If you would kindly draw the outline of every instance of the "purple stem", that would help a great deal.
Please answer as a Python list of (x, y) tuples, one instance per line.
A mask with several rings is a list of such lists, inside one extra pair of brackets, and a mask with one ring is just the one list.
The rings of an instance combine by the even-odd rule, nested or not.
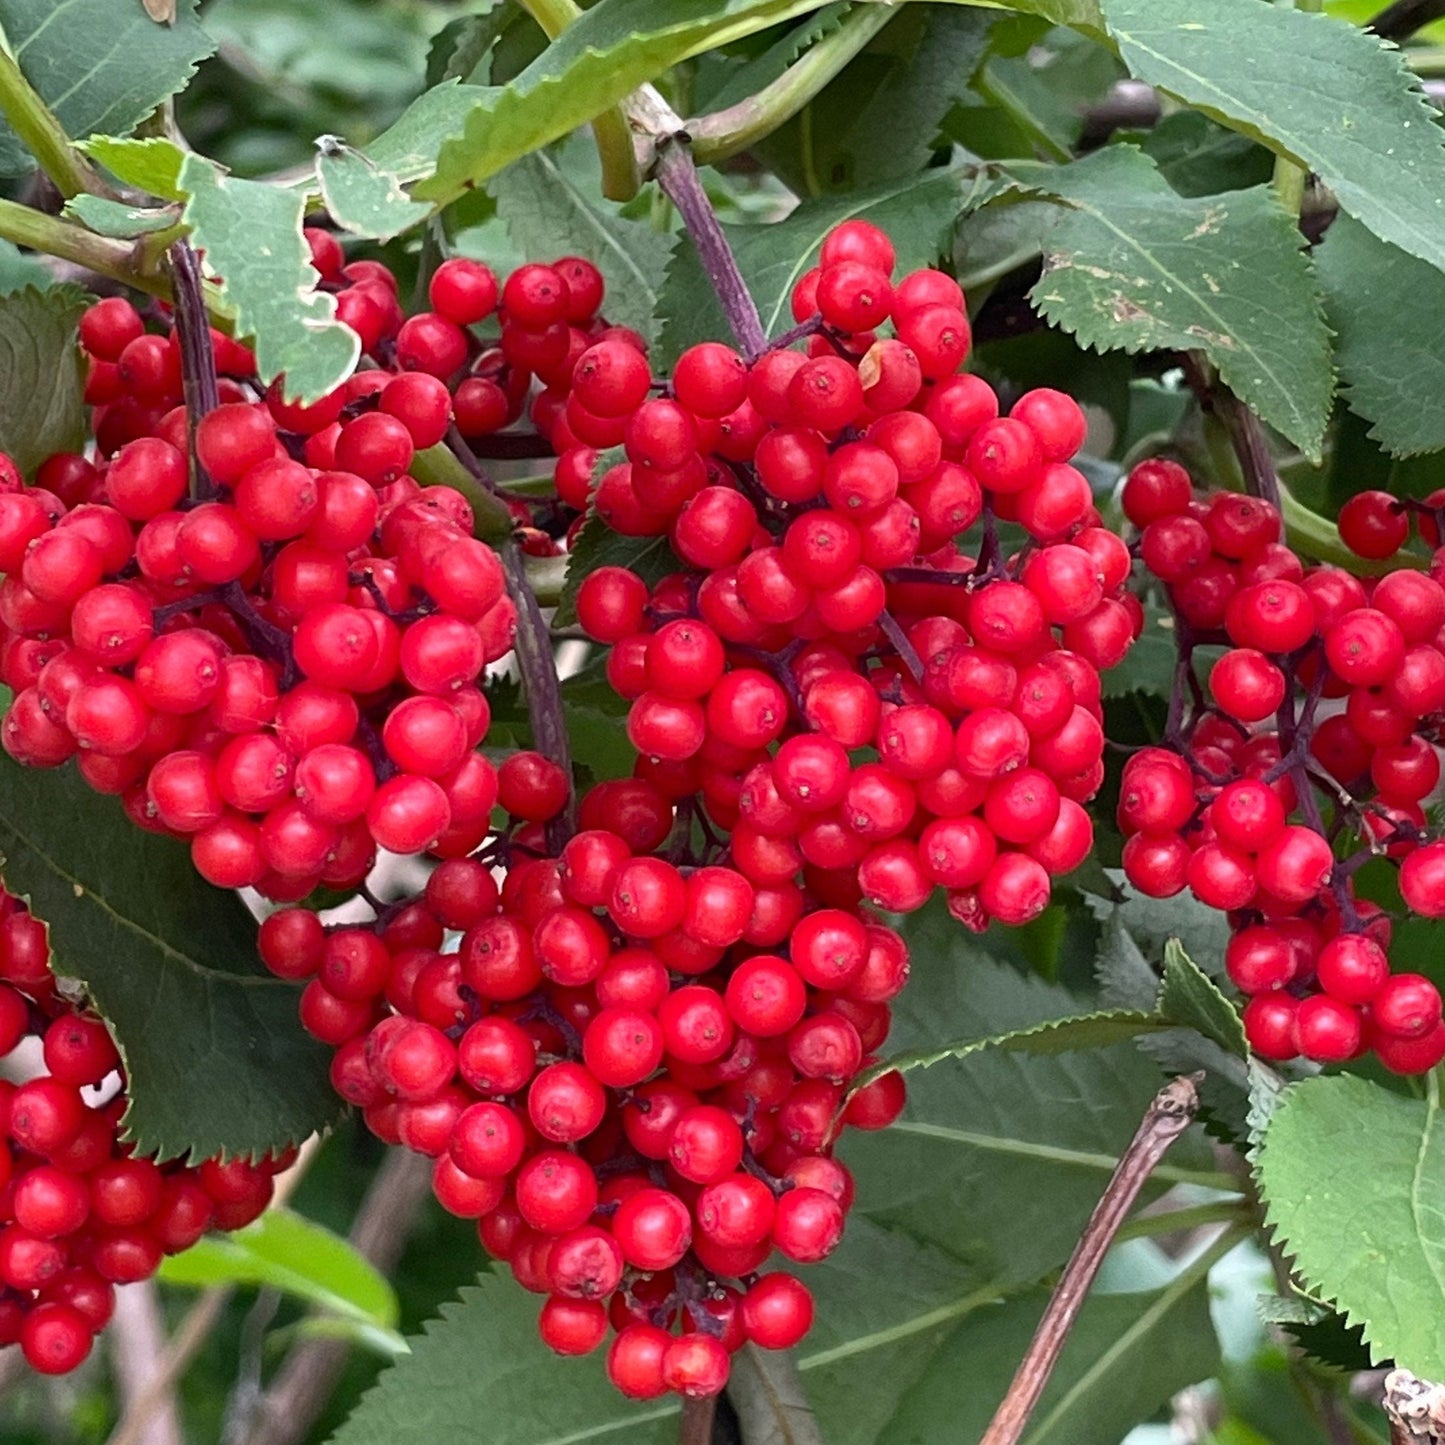
[(684, 132), (657, 136), (654, 175), (664, 193), (675, 204), (712, 285), (739, 346), (748, 360), (754, 360), (770, 348), (758, 311), (695, 167), (687, 136)]
[(537, 750), (561, 767), (569, 785), (568, 803), (561, 813), (546, 824), (547, 844), (554, 857), (576, 831), (576, 803), (571, 756), (559, 676), (548, 626), (526, 578), (522, 551), (515, 539), (507, 539), (498, 549), (506, 575), (508, 591), (517, 607), (516, 651)]
[(175, 306), (175, 323), (181, 346), (183, 392), (186, 406), (191, 470), (191, 495), (194, 500), (208, 500), (216, 495), (215, 486), (200, 462), (196, 446), (196, 429), (199, 421), (219, 404), (217, 376), (208, 315), (205, 305), (199, 259), (189, 241), (182, 239), (173, 243), (168, 252)]

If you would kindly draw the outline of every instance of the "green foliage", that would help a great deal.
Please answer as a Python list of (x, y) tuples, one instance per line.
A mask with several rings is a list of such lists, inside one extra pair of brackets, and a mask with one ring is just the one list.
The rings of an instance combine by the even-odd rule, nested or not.
[(630, 327), (652, 341), (657, 312), (657, 297), (673, 247), (673, 237), (642, 222), (624, 218), (606, 203), (595, 199), (600, 189), (586, 161), (595, 161), (595, 151), (585, 143), (564, 148), (560, 156), (544, 151), (521, 158), (492, 178), (488, 186), (514, 244), (525, 254), (538, 257), (582, 255), (598, 266), (606, 283), (606, 314), (609, 322)]
[(75, 329), (88, 298), (73, 285), (36, 290), (16, 256), (9, 259), (9, 277), (25, 287), (0, 297), (0, 448), (11, 456), (26, 475), (55, 451), (79, 449), (85, 433), (80, 362)]
[[(126, 134), (187, 82), (198, 63), (215, 48), (196, 20), (197, 0), (178, 0), (173, 24), (156, 23), (135, 0), (0, 0), (0, 23), (10, 51), (33, 86), (52, 107), (69, 136), (84, 137), (97, 133)], [(0, 175), (24, 174), (34, 163), (10, 127), (0, 119)]]
[[(651, 586), (678, 569), (681, 565), (673, 552), (666, 536), (646, 537), (627, 537), (610, 530), (599, 517), (589, 519), (577, 537), (569, 557), (567, 575), (554, 620), (557, 627), (572, 625), (576, 622), (576, 595), (583, 579), (598, 568), (612, 566), (627, 567)], [(604, 456), (598, 463), (599, 475), (610, 464)]]
[(79, 220), (97, 234), (115, 238), (130, 239), (164, 230), (175, 225), (177, 217), (172, 211), (132, 206), (88, 193), (81, 193), (66, 203), (64, 214)]
[(1192, 1028), (1222, 1048), (1242, 1058), (1247, 1057), (1248, 1049), (1244, 1029), (1238, 1012), (1209, 977), (1189, 957), (1178, 939), (1170, 939), (1165, 946), (1163, 976), (1159, 998), (1159, 1012), (1172, 1021)]
[(1103, 350), (1203, 350), (1227, 385), (1305, 452), (1318, 457), (1333, 392), (1328, 336), (1299, 229), (1266, 187), (1201, 198), (1185, 198), (1170, 188), (1148, 157), (1135, 148), (1115, 145), (1069, 165), (1016, 172), (1028, 193), (1052, 195), (1069, 208), (1045, 241), (1044, 273), (1029, 295), (1044, 317), (1074, 333), (1084, 345)]
[(1363, 225), (1342, 215), (1331, 227), (1315, 254), (1330, 322), (1337, 335), (1337, 357), (1346, 399), (1353, 410), (1372, 423), (1369, 434), (1394, 455), (1405, 456), (1445, 449), (1445, 415), (1438, 404), (1445, 373), (1434, 322), (1445, 305), (1445, 273), (1377, 238)]
[(328, 212), (338, 225), (355, 235), (387, 240), (424, 220), (431, 210), (426, 205), (409, 200), (394, 175), (380, 169), (364, 154), (333, 140), (323, 146), (317, 160), (317, 178), (321, 196)]
[[(165, 1260), (159, 1276), (169, 1284), (197, 1287), (252, 1285), (278, 1290), (336, 1316), (393, 1334), (400, 1314), (396, 1294), (385, 1278), (347, 1240), (285, 1208), (273, 1208), (238, 1232), (208, 1236), (191, 1249)], [(399, 1337), (394, 1337), (397, 1348), (403, 1347)]]
[[(1257, 1172), (1269, 1219), (1282, 1248), (1293, 1257), (1299, 1276), (1317, 1293), (1335, 1303), (1348, 1323), (1362, 1327), (1374, 1361), (1393, 1359), (1426, 1379), (1445, 1377), (1445, 1216), (1440, 1202), (1445, 1192), (1445, 1131), (1441, 1124), (1437, 1081), (1431, 1075), (1427, 1099), (1406, 1098), (1361, 1078), (1343, 1075), (1309, 1079), (1290, 1087), (1273, 1113), (1258, 1155)], [(1338, 1157), (1345, 1140), (1350, 1147), (1347, 1160)]]
[(166, 200), (184, 200), (185, 194), (180, 187), (180, 173), (185, 154), (174, 142), (160, 137), (131, 138), (96, 135), (82, 143), (79, 147), (124, 183)]
[(115, 800), (94, 794), (74, 770), (46, 771), (22, 768), (7, 758), (0, 762), (0, 847), (6, 884), (49, 923), (54, 972), (80, 980), (115, 1033), (129, 1078), (126, 1132), (142, 1152), (199, 1159), (218, 1153), (258, 1155), (303, 1139), (335, 1118), (339, 1109), (328, 1079), (329, 1051), (304, 1033), (296, 1016), (300, 988), (264, 973), (256, 957), (254, 923), (237, 896), (215, 889), (198, 877), (183, 845), (136, 829)]
[(254, 339), (259, 374), (266, 380), (285, 374), (285, 392), (291, 398), (311, 402), (333, 389), (352, 370), (360, 350), (356, 333), (335, 320), (335, 300), (316, 288), (317, 277), (302, 232), (304, 197), (298, 192), (228, 176), (202, 158), (190, 154), (181, 168), (180, 185), (189, 195), (183, 215), (197, 247), (204, 250), (209, 270), (223, 279), (224, 294), (235, 309), (238, 335)]
[[(970, 185), (955, 171), (937, 170), (848, 196), (810, 202), (798, 207), (786, 220), (764, 225), (727, 225), (723, 227), (758, 307), (765, 332), (772, 337), (794, 324), (789, 305), (793, 285), (813, 265), (827, 231), (846, 218), (865, 219), (887, 230), (896, 245), (900, 273), (935, 262), (948, 248), (948, 240)], [(719, 303), (693, 248), (680, 246), (675, 250), (657, 305), (662, 328), (660, 348), (664, 362), (668, 362), (701, 339), (728, 334)]]
[(1431, 107), (1410, 78), (1397, 50), (1347, 24), (1291, 7), (1262, 7), (1257, 0), (1213, 0), (1205, 12), (1190, 0), (1106, 0), (1107, 26), (1132, 74), (1313, 170), (1338, 198), (1342, 207), (1383, 239), (1441, 268), (1445, 263), (1445, 145)]

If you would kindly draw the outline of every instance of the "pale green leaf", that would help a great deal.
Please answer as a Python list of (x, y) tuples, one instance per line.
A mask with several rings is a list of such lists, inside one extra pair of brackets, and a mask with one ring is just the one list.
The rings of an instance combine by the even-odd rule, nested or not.
[(321, 147), (316, 166), (320, 193), (327, 210), (339, 226), (355, 235), (381, 240), (388, 240), (422, 221), (430, 212), (430, 206), (409, 200), (395, 175), (379, 168), (368, 156), (328, 137), (328, 143)]
[(1393, 1360), (1425, 1379), (1445, 1379), (1445, 1125), (1441, 1121), (1437, 1079), (1430, 1075), (1426, 1099), (1408, 1098), (1357, 1076), (1315, 1077), (1291, 1086), (1277, 1105), (1263, 1137), (1256, 1167), (1269, 1221), (1302, 1280), (1316, 1293), (1333, 1301), (1348, 1322), (1362, 1327), (1374, 1361)]
[[(642, 222), (626, 219), (600, 200), (596, 183), (584, 185), (545, 150), (519, 159), (491, 179), (488, 187), (512, 241), (523, 253), (540, 258), (579, 254), (596, 264), (606, 283), (604, 310), (609, 323), (631, 327), (652, 341), (659, 291), (675, 239)], [(589, 141), (580, 141), (596, 157)]]
[[(84, 137), (100, 132), (123, 136), (188, 82), (198, 62), (215, 48), (196, 20), (197, 0), (178, 0), (174, 22), (163, 26), (151, 20), (138, 0), (0, 0), (0, 25), (11, 52), (29, 81), (51, 106), (69, 136)], [(28, 171), (34, 163), (11, 128), (0, 120), (0, 174), (13, 175)]]
[(27, 475), (53, 452), (79, 450), (86, 432), (82, 395), (83, 381), (75, 328), (88, 298), (75, 286), (51, 287), (43, 291), (28, 286), (0, 298), (0, 446)]
[(1313, 457), (1319, 453), (1333, 393), (1329, 338), (1299, 228), (1266, 186), (1195, 199), (1177, 195), (1160, 176), (1152, 160), (1135, 147), (1111, 146), (1067, 166), (1019, 170), (1020, 182), (1029, 193), (1054, 196), (1068, 208), (1044, 241), (1044, 271), (1029, 296), (1042, 315), (1097, 350), (1160, 351), (1200, 349), (1213, 361), (1225, 383), (1266, 421)]
[(1346, 210), (1382, 238), (1440, 268), (1445, 268), (1445, 141), (1431, 107), (1396, 49), (1345, 22), (1285, 5), (1264, 5), (1258, 0), (1212, 0), (1203, 8), (1194, 0), (1108, 0), (1104, 7), (1107, 26), (1132, 74), (1316, 171)]
[(193, 1248), (164, 1261), (160, 1277), (168, 1283), (201, 1287), (220, 1285), (255, 1285), (282, 1291), (319, 1308), (385, 1329), (394, 1329), (399, 1317), (398, 1300), (389, 1282), (346, 1239), (287, 1209), (270, 1209), (257, 1220), (234, 1233), (207, 1235)]
[(180, 173), (186, 154), (172, 141), (159, 137), (138, 139), (96, 135), (80, 143), (80, 148), (124, 183), (165, 200), (182, 200), (186, 197), (180, 186)]
[(177, 224), (178, 216), (174, 211), (137, 207), (82, 192), (67, 202), (63, 213), (78, 220), (98, 234), (114, 238), (129, 239), (161, 231)]
[(0, 240), (0, 296), (6, 295), (29, 288), (38, 291), (50, 290), (56, 283), (54, 277), (39, 257), (21, 250), (11, 242)]
[(1348, 216), (1338, 217), (1314, 252), (1327, 312), (1337, 336), (1337, 360), (1344, 396), (1352, 410), (1371, 423), (1369, 434), (1387, 450), (1402, 457), (1445, 449), (1445, 410), (1439, 403), (1445, 384), (1445, 354), (1439, 344), (1438, 318), (1445, 313), (1445, 273), (1385, 242)]
[(190, 194), (183, 213), (197, 247), (204, 250), (208, 269), (222, 279), (223, 293), (235, 309), (237, 336), (251, 338), (263, 382), (284, 374), (289, 398), (312, 401), (329, 392), (352, 372), (359, 355), (357, 333), (335, 319), (335, 298), (317, 289), (318, 278), (302, 233), (304, 196), (269, 184), (230, 177), (200, 156), (186, 156), (179, 183)]

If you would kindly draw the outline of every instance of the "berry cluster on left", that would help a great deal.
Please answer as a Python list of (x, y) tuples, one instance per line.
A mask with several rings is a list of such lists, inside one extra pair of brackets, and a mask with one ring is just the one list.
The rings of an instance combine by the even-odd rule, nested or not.
[(139, 1155), (121, 1135), (128, 1095), (122, 1062), (103, 1022), (59, 993), (50, 966), (46, 925), (0, 885), (0, 1057), (13, 1056), (23, 1069), (24, 1082), (0, 1082), (0, 1346), (19, 1344), (28, 1363), (43, 1374), (64, 1374), (83, 1362), (114, 1309), (114, 1286), (152, 1277), (165, 1255), (189, 1249), (208, 1229), (235, 1230), (257, 1218), (272, 1200), (274, 1176), (294, 1160), (293, 1149), (253, 1162), (212, 1158), (196, 1166)]

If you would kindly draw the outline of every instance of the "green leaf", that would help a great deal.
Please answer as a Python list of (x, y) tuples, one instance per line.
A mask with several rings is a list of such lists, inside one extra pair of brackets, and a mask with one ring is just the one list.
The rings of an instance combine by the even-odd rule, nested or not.
[(1445, 414), (1438, 401), (1445, 383), (1445, 362), (1432, 321), (1445, 305), (1445, 273), (1372, 235), (1362, 224), (1341, 215), (1331, 226), (1314, 253), (1329, 319), (1337, 335), (1337, 359), (1345, 398), (1352, 410), (1372, 423), (1368, 434), (1394, 455), (1406, 456), (1445, 449)]
[(813, 1415), (795, 1358), (789, 1353), (761, 1349), (749, 1343), (734, 1354), (726, 1395), (737, 1413), (742, 1437), (747, 1445), (825, 1445), (824, 1438)]
[(1178, 939), (1170, 939), (1165, 945), (1163, 977), (1158, 1002), (1159, 1013), (1173, 1022), (1193, 1029), (1222, 1048), (1242, 1059), (1247, 1057), (1249, 1052), (1243, 1025), (1238, 1012), (1214, 983), (1187, 954)]
[(63, 213), (79, 220), (91, 230), (104, 236), (128, 239), (164, 230), (177, 224), (178, 216), (172, 211), (137, 207), (86, 193), (82, 193), (68, 200)]
[(430, 213), (430, 206), (409, 200), (396, 176), (377, 167), (369, 157), (332, 138), (327, 138), (327, 143), (321, 147), (316, 166), (320, 193), (326, 208), (338, 225), (356, 235), (381, 240), (388, 240), (419, 223)]
[[(965, 205), (967, 183), (954, 171), (934, 170), (870, 190), (801, 205), (782, 222), (722, 226), (758, 307), (765, 332), (771, 336), (791, 328), (790, 298), (793, 285), (812, 266), (828, 230), (847, 218), (865, 219), (886, 230), (896, 244), (899, 274), (934, 263), (947, 252), (951, 229)], [(665, 364), (670, 364), (688, 345), (729, 332), (717, 298), (693, 247), (680, 245), (674, 252), (657, 306), (663, 327), (659, 350)]]
[(397, 1296), (385, 1277), (344, 1238), (289, 1210), (277, 1208), (266, 1211), (258, 1220), (233, 1233), (207, 1235), (195, 1247), (164, 1261), (160, 1276), (166, 1283), (199, 1287), (218, 1285), (253, 1285), (280, 1290), (314, 1306), (393, 1331), (400, 1317)]
[(82, 394), (83, 386), (76, 328), (88, 299), (77, 287), (66, 285), (39, 291), (30, 286), (0, 298), (0, 451), (10, 454), (23, 473), (27, 474), (54, 452), (80, 450), (86, 431)]
[[(546, 151), (523, 157), (492, 178), (488, 186), (513, 243), (524, 253), (537, 256), (580, 255), (595, 263), (606, 281), (605, 313), (609, 322), (633, 328), (651, 342), (656, 323), (657, 299), (675, 239), (642, 222), (628, 220), (594, 199), (600, 192), (596, 184), (582, 185)], [(579, 137), (579, 143), (595, 161), (595, 147)]]
[[(185, 86), (198, 62), (213, 52), (214, 44), (196, 21), (197, 0), (178, 0), (173, 24), (155, 23), (135, 0), (0, 0), (0, 23), (10, 51), (29, 81), (51, 106), (69, 136), (84, 137), (100, 132), (123, 136), (166, 100)], [(0, 120), (0, 175), (24, 174), (35, 164), (9, 125)]]
[(420, 1336), (411, 1340), (411, 1352), (385, 1371), (331, 1440), (331, 1445), (396, 1445), (400, 1441), (425, 1440), (430, 1445), (476, 1445), (480, 1421), (485, 1421), (486, 1445), (560, 1445), (565, 1438), (611, 1440), (627, 1445), (674, 1445), (678, 1404), (673, 1400), (638, 1405), (624, 1400), (606, 1380), (600, 1351), (580, 1360), (559, 1361), (538, 1339), (536, 1321), (538, 1299), (501, 1275), (483, 1275), (476, 1285), (462, 1288), (459, 1300), (442, 1305), (439, 1318), (426, 1323)]
[(115, 799), (94, 794), (72, 768), (49, 771), (22, 768), (7, 758), (0, 761), (0, 851), (6, 883), (48, 923), (56, 973), (80, 979), (117, 1036), (129, 1079), (126, 1131), (141, 1152), (201, 1159), (218, 1153), (258, 1155), (300, 1141), (337, 1118), (339, 1107), (328, 1078), (330, 1051), (304, 1033), (297, 1018), (300, 988), (263, 972), (256, 955), (256, 924), (236, 895), (213, 888), (196, 874), (184, 845), (134, 828)]
[(158, 137), (131, 139), (109, 136), (93, 136), (78, 144), (80, 148), (124, 183), (163, 199), (177, 201), (186, 199), (180, 185), (180, 173), (186, 154), (172, 141)]
[(1138, 145), (1155, 160), (1162, 175), (1173, 189), (1186, 196), (1200, 196), (1266, 183), (1272, 178), (1273, 158), (1269, 151), (1255, 142), (1220, 125), (1197, 111), (1179, 110), (1163, 118), (1157, 126), (1146, 132), (1127, 132), (1124, 138)]
[(1072, 1017), (1047, 1020), (1025, 1028), (983, 1038), (975, 1038), (893, 1056), (860, 1074), (852, 1087), (855, 1091), (888, 1072), (906, 1073), (990, 1049), (1044, 1056), (1105, 1047), (1168, 1027), (1168, 1021), (1154, 1014), (1129, 1010), (1107, 1010)]
[(302, 231), (304, 196), (272, 185), (228, 176), (202, 157), (192, 154), (183, 163), (179, 183), (189, 194), (183, 217), (192, 228), (195, 244), (206, 252), (207, 269), (223, 279), (223, 292), (235, 309), (237, 336), (253, 339), (261, 379), (267, 382), (284, 373), (288, 398), (313, 401), (330, 391), (352, 371), (359, 354), (357, 333), (335, 319), (335, 298), (317, 289), (318, 281)]
[(484, 0), (476, 11), (448, 22), (433, 38), (428, 53), (426, 80), (428, 88), (450, 80), (467, 80), (487, 56), (501, 31), (515, 16), (515, 7), (507, 0)]
[(1102, 674), (1103, 697), (1121, 698), (1132, 692), (1137, 692), (1167, 696), (1172, 687), (1178, 653), (1173, 620), (1161, 607), (1146, 603), (1144, 628), (1121, 663)]
[(691, 56), (761, 31), (776, 23), (819, 8), (824, 0), (600, 0), (506, 86), (493, 88), (477, 99), (455, 132), (442, 141), (434, 173), (417, 186), (417, 197), (443, 205), (524, 155), (545, 146), (601, 113), (644, 83)]
[(1152, 160), (1136, 148), (1119, 144), (1063, 167), (1019, 170), (1026, 192), (1054, 196), (1069, 208), (1044, 242), (1044, 272), (1029, 298), (1044, 316), (1100, 351), (1203, 350), (1217, 368), (1226, 385), (1312, 458), (1319, 453), (1333, 392), (1328, 335), (1299, 228), (1266, 186), (1204, 198), (1180, 197), (1160, 176)]
[(1088, 32), (1099, 33), (1103, 31), (1103, 21), (1098, 0), (1023, 0), (1005, 5), (1001, 0), (947, 0), (947, 3), (977, 5), (1013, 11), (1046, 19), (1054, 24), (1063, 25)]
[[(600, 517), (592, 516), (584, 525), (569, 555), (567, 575), (554, 619), (555, 626), (568, 626), (576, 622), (576, 596), (583, 578), (600, 567), (619, 566), (633, 571), (651, 586), (682, 567), (666, 536), (646, 537), (624, 536), (612, 531)], [(600, 458), (599, 465), (605, 470), (604, 459)]]
[(29, 288), (38, 291), (50, 290), (56, 283), (55, 278), (37, 256), (22, 251), (10, 241), (0, 241), (0, 297)]
[[(1445, 1378), (1445, 1132), (1441, 1120), (1437, 1076), (1429, 1075), (1427, 1099), (1407, 1098), (1355, 1075), (1308, 1078), (1286, 1090), (1265, 1132), (1256, 1167), (1268, 1220), (1310, 1290), (1333, 1301), (1349, 1323), (1362, 1326), (1374, 1361), (1393, 1359), (1423, 1378)], [(1349, 1145), (1347, 1168), (1339, 1163), (1343, 1144)]]
[(1258, 0), (1213, 0), (1204, 10), (1193, 0), (1107, 0), (1105, 22), (1132, 74), (1317, 172), (1345, 209), (1383, 239), (1445, 269), (1445, 141), (1436, 122), (1437, 113), (1410, 74), (1398, 49), (1348, 24), (1291, 7), (1261, 5)]

